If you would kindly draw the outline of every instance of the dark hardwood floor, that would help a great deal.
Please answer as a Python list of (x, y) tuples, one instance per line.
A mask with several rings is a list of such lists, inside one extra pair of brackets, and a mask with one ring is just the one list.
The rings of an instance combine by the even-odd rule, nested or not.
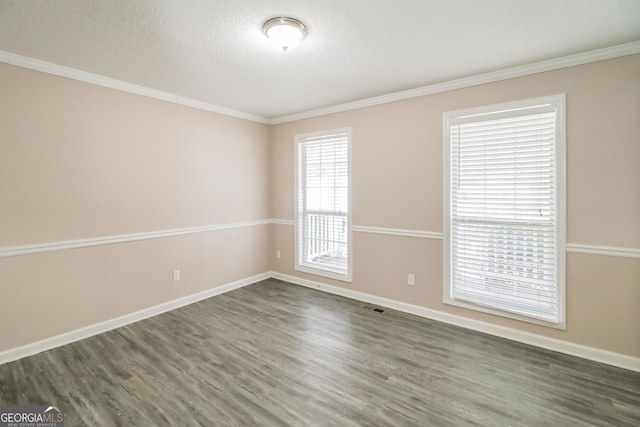
[(271, 279), (41, 354), (0, 366), (0, 405), (63, 405), (68, 426), (405, 426), (640, 426), (640, 374), (513, 342), (390, 310), (380, 314), (362, 308), (363, 303)]

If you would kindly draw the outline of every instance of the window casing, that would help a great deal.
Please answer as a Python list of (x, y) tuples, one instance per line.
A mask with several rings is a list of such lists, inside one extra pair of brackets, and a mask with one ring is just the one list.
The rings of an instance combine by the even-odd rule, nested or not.
[(444, 251), (443, 298), (445, 303), (563, 329), (565, 322), (565, 95), (557, 95), (540, 98), (444, 113), (444, 174), (443, 178), (444, 210)]
[(295, 136), (296, 156), (296, 213), (295, 217), (296, 245), (296, 269), (310, 273), (351, 282), (352, 261), (351, 224), (350, 158), (351, 128), (328, 131)]

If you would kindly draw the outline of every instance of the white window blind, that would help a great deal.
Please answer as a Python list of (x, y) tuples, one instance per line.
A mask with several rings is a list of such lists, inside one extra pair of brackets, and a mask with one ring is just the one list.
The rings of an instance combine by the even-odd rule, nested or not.
[(448, 225), (446, 235), (448, 272), (445, 285), (449, 302), (461, 302), (498, 310), (555, 324), (564, 323), (564, 153), (564, 129), (562, 109), (564, 97), (560, 96), (445, 114), (446, 142), (448, 153), (448, 184), (449, 200), (445, 208)]
[(318, 275), (318, 269), (326, 273), (338, 275), (340, 279), (350, 278), (350, 229), (349, 206), (349, 148), (350, 130), (346, 130), (304, 135), (296, 137), (298, 174), (297, 191), (297, 268), (313, 268)]

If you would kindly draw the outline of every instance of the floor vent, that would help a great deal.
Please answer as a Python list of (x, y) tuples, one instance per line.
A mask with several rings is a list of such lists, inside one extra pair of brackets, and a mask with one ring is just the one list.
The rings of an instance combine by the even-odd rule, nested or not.
[(368, 304), (366, 304), (361, 307), (367, 310), (382, 314), (386, 311), (385, 310), (381, 308)]

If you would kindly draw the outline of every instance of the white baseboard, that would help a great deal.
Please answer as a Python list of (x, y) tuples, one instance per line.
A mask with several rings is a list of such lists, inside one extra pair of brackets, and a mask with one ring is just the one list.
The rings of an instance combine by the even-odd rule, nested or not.
[(272, 271), (271, 276), (284, 281), (338, 295), (353, 299), (386, 307), (403, 312), (485, 333), (515, 341), (606, 364), (630, 370), (640, 372), (640, 358), (634, 357), (592, 347), (569, 342), (471, 319), (415, 305), (335, 286)]
[(68, 344), (139, 321), (172, 310), (261, 281), (273, 277), (287, 282), (386, 307), (403, 312), (489, 334), (519, 342), (634, 371), (640, 372), (640, 359), (630, 356), (534, 334), (467, 318), (419, 306), (348, 289), (271, 271), (230, 283), (195, 294), (180, 298), (132, 313), (48, 338), (19, 347), (0, 352), (0, 365)]
[(172, 310), (221, 294), (258, 282), (270, 278), (272, 273), (268, 272), (230, 283), (201, 292), (173, 300), (132, 313), (48, 338), (30, 344), (0, 352), (0, 365), (68, 344), (142, 320)]

